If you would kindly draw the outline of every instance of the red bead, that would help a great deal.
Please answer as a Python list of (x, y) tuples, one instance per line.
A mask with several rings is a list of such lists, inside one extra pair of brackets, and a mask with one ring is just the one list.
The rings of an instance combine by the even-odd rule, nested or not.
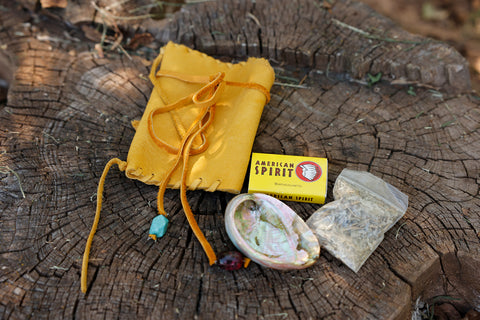
[(244, 263), (244, 258), (242, 254), (240, 252), (236, 251), (227, 251), (229, 252), (224, 252), (219, 254), (217, 258), (217, 265), (226, 270), (231, 271), (237, 270), (243, 267)]

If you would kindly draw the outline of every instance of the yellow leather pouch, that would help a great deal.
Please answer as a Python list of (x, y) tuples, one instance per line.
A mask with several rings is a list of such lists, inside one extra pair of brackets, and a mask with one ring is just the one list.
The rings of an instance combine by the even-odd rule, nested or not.
[[(195, 50), (171, 42), (162, 48), (152, 67), (150, 78), (154, 86), (151, 96), (141, 120), (132, 122), (137, 131), (130, 146), (126, 162), (116, 158), (108, 162), (100, 179), (97, 195), (97, 209), (93, 226), (85, 248), (82, 270), (82, 291), (86, 292), (86, 281), (89, 251), (98, 222), (101, 209), (104, 181), (110, 167), (115, 164), (131, 179), (136, 179), (148, 184), (159, 186), (157, 205), (159, 214), (167, 216), (163, 206), (163, 195), (167, 187), (180, 189), (181, 202), (190, 225), (205, 251), (211, 264), (215, 263), (216, 257), (215, 253), (199, 228), (186, 198), (186, 190), (202, 189), (208, 191), (224, 191), (238, 194), (242, 187), (249, 161), (251, 150), (264, 105), (270, 100), (269, 91), (274, 81), (274, 72), (267, 60), (260, 58), (251, 58), (238, 64), (224, 63)], [(150, 234), (152, 238), (156, 240), (156, 234)]]
[[(210, 110), (203, 121), (208, 121), (207, 117), (213, 116), (212, 123), (203, 131), (204, 139), (199, 134), (191, 146), (199, 148), (204, 142), (209, 144), (205, 151), (191, 156), (189, 160), (189, 172), (186, 183), (189, 189), (205, 189), (209, 191), (218, 190), (237, 193), (241, 190), (249, 161), (251, 149), (266, 98), (265, 93), (260, 90), (254, 90), (239, 86), (229, 85), (228, 82), (258, 84), (269, 90), (274, 80), (274, 73), (267, 60), (254, 58), (237, 64), (223, 63), (204, 54), (173, 43), (168, 43), (160, 53), (163, 57), (159, 70), (151, 79), (155, 86), (144, 114), (138, 126), (128, 154), (126, 173), (127, 177), (140, 180), (148, 184), (160, 185), (165, 178), (170, 166), (174, 164), (176, 152), (190, 127), (204, 111), (200, 103), (193, 103), (164, 112), (165, 107), (201, 89), (209, 79), (222, 72), (225, 74), (223, 92), (213, 92), (216, 105), (214, 112)], [(168, 187), (180, 188), (182, 170), (178, 167), (169, 180)], [(155, 136), (176, 150), (170, 150), (166, 147), (157, 145)], [(148, 132), (153, 124), (154, 138)], [(156, 110), (151, 125), (149, 119)], [(207, 101), (207, 107), (215, 101)], [(202, 102), (210, 98), (205, 97)]]

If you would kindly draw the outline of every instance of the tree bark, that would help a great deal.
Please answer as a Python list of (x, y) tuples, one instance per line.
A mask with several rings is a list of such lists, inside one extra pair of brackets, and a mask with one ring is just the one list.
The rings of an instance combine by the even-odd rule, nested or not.
[[(0, 105), (0, 319), (47, 318), (286, 319), (409, 319), (415, 300), (445, 296), (463, 314), (478, 305), (480, 254), (480, 200), (479, 196), (480, 122), (479, 98), (471, 92), (466, 60), (448, 45), (405, 32), (364, 5), (349, 0), (325, 1), (215, 1), (186, 6), (166, 21), (139, 17), (150, 12), (139, 0), (135, 12), (121, 5), (109, 11), (105, 3), (69, 3), (66, 9), (44, 10), (37, 8), (34, 1), (0, 1), (0, 66), (5, 63), (13, 74), (0, 71), (3, 80), (9, 84), (6, 101)], [(94, 216), (97, 184), (105, 163), (114, 156), (125, 160), (134, 131), (129, 122), (141, 117), (153, 86), (148, 81), (149, 64), (163, 44), (171, 39), (227, 61), (237, 61), (253, 55), (267, 57), (275, 67), (277, 81), (272, 90), (272, 100), (264, 109), (253, 152), (326, 157), (329, 161), (329, 191), (342, 168), (366, 170), (386, 180), (409, 196), (409, 207), (404, 217), (385, 235), (385, 239), (356, 275), (324, 250), (318, 262), (310, 269), (282, 272), (253, 265), (233, 273), (210, 265), (184, 217), (177, 190), (167, 190), (165, 207), (172, 215), (168, 233), (157, 243), (147, 239), (149, 224), (156, 214), (156, 187), (129, 180), (114, 168), (107, 176), (102, 215), (91, 253), (87, 295), (80, 292), (81, 258)], [(223, 213), (233, 195), (220, 192), (189, 191), (188, 198), (200, 226), (217, 251), (234, 249), (225, 231)], [(151, 33), (154, 42), (135, 51), (121, 50), (134, 34)], [(291, 202), (287, 203), (306, 220), (320, 205)], [(102, 51), (92, 38), (105, 26), (109, 28)], [(118, 18), (137, 15), (136, 21)]]

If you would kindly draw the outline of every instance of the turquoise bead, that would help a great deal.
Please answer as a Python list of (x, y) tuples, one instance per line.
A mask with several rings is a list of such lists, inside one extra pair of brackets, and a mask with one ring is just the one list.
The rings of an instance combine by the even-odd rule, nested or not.
[(159, 215), (153, 219), (152, 222), (151, 226), (149, 230), (149, 235), (154, 235), (158, 238), (160, 238), (164, 236), (167, 230), (167, 227), (169, 222), (167, 218), (163, 215)]

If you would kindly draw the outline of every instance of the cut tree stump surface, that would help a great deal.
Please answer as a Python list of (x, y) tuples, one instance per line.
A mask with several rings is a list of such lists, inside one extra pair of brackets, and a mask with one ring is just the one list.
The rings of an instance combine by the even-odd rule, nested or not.
[[(480, 111), (478, 97), (471, 93), (467, 62), (449, 45), (407, 33), (362, 4), (346, 0), (329, 1), (215, 1), (185, 6), (168, 20), (141, 19), (125, 20), (117, 17), (148, 14), (147, 1), (130, 1), (111, 9), (97, 1), (97, 14), (89, 1), (70, 3), (64, 10), (39, 10), (33, 1), (0, 1), (0, 91), (9, 83), (6, 99), (0, 106), (0, 319), (122, 318), (193, 319), (408, 319), (417, 298), (434, 303), (441, 296), (463, 314), (480, 305), (480, 212)], [(409, 207), (404, 217), (395, 225), (357, 274), (323, 250), (317, 264), (305, 270), (282, 272), (253, 264), (234, 273), (209, 265), (200, 245), (192, 234), (182, 210), (178, 190), (166, 191), (166, 208), (172, 217), (167, 235), (156, 243), (147, 237), (150, 221), (155, 217), (157, 188), (128, 179), (115, 168), (107, 176), (103, 211), (91, 254), (87, 295), (80, 292), (81, 258), (94, 216), (97, 183), (106, 162), (113, 157), (125, 159), (134, 133), (130, 122), (141, 117), (153, 87), (146, 78), (158, 49), (171, 39), (227, 61), (238, 61), (250, 56), (263, 56), (271, 61), (277, 76), (270, 103), (265, 107), (253, 149), (257, 152), (325, 157), (329, 160), (329, 191), (342, 168), (367, 170), (397, 187), (409, 196)], [(234, 195), (218, 192), (189, 191), (188, 198), (199, 224), (217, 252), (234, 248), (224, 229), (223, 214), (227, 203)], [(94, 37), (102, 32), (102, 26), (110, 26), (106, 39), (113, 37), (116, 25), (127, 40), (129, 34), (151, 32), (153, 42), (126, 55), (120, 49), (96, 51)], [(291, 202), (287, 203), (306, 220), (320, 205)]]

